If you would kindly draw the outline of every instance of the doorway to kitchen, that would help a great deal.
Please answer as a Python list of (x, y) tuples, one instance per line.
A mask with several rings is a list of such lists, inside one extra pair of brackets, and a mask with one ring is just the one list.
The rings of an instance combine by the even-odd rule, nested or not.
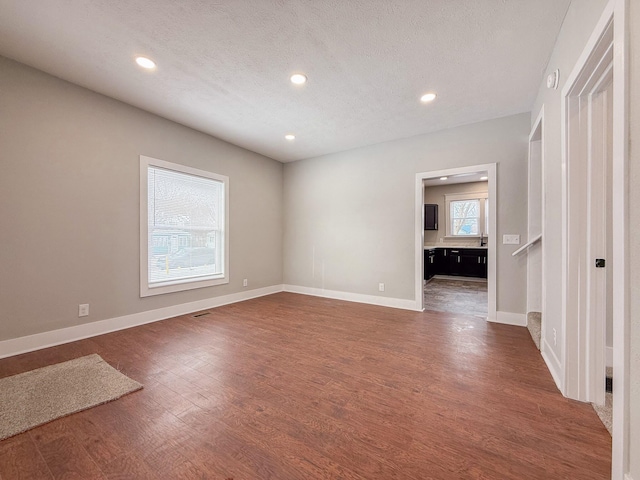
[(496, 164), (486, 164), (420, 173), (416, 175), (416, 302), (424, 310), (434, 310), (480, 316), (491, 321), (496, 320), (496, 261), (495, 257), (496, 243)]

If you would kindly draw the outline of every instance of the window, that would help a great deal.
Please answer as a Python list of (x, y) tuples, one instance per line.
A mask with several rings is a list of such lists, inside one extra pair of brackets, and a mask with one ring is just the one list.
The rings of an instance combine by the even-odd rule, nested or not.
[(228, 283), (228, 177), (150, 158), (140, 156), (141, 178), (141, 297)]
[(478, 193), (452, 194), (445, 195), (448, 217), (446, 232), (446, 236), (457, 237), (476, 237), (482, 234), (486, 235), (488, 231), (488, 196), (486, 192), (480, 192)]
[(478, 235), (480, 219), (480, 200), (460, 200), (450, 202), (451, 234), (453, 236), (465, 236)]

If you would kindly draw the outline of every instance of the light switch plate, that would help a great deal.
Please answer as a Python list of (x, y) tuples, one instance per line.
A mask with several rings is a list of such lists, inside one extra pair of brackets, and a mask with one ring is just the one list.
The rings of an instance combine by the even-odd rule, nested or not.
[(503, 244), (508, 245), (519, 245), (520, 243), (520, 235), (505, 234), (504, 236), (503, 234)]

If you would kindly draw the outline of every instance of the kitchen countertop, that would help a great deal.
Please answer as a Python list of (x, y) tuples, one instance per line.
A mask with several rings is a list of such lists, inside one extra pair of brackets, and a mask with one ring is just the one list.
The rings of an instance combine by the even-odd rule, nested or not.
[(454, 248), (463, 249), (465, 248), (470, 249), (488, 249), (487, 245), (483, 246), (461, 245), (451, 245), (439, 244), (437, 245), (428, 245), (424, 246), (424, 250), (431, 249), (445, 249), (443, 248), (450, 249)]

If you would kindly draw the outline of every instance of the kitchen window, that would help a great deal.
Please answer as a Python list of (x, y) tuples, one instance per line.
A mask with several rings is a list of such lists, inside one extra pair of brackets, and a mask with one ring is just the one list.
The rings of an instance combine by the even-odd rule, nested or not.
[(486, 236), (488, 229), (488, 195), (485, 191), (476, 193), (452, 194), (445, 195), (446, 209), (448, 216), (446, 224), (446, 236), (451, 237), (478, 237), (482, 235)]
[(228, 177), (147, 157), (140, 156), (141, 187), (140, 191), (141, 219), (140, 273), (142, 297), (228, 283)]

